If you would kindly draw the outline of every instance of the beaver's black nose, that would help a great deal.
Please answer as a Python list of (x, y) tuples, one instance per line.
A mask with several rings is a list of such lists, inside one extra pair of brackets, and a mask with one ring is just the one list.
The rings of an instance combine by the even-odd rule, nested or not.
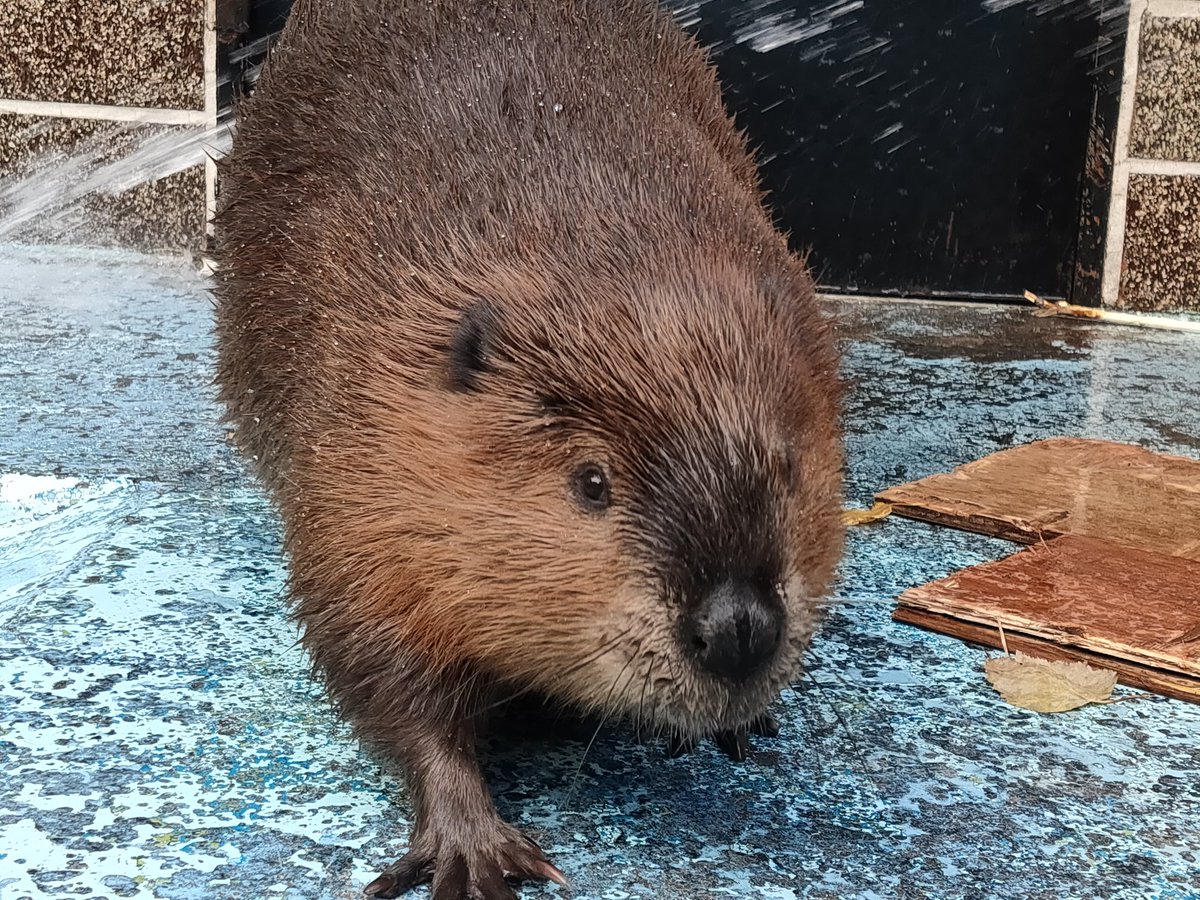
[(765, 667), (774, 656), (781, 641), (784, 624), (784, 613), (781, 605), (770, 588), (747, 580), (729, 579), (708, 592), (684, 624), (685, 639), (701, 666), (719, 677), (735, 683), (742, 682)]

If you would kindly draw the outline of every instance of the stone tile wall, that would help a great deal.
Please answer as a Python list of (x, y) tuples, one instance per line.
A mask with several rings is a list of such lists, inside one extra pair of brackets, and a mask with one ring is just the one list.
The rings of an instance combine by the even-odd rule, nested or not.
[[(131, 245), (144, 249), (200, 250), (206, 241), (206, 216), (215, 192), (215, 165), (203, 162), (203, 136), (217, 124), (216, 18), (244, 19), (243, 0), (0, 0), (0, 239)], [(1200, 309), (1200, 0), (1132, 0), (1125, 86), (1115, 152), (1103, 292), (1106, 305), (1136, 309)], [(180, 144), (172, 156), (171, 140)]]
[(214, 0), (3, 0), (0, 4), (0, 202), (0, 239), (132, 246), (148, 250), (201, 250), (205, 242), (207, 214), (215, 178), (198, 139), (216, 124)]
[(1115, 164), (1103, 298), (1108, 305), (1138, 310), (1200, 310), (1200, 0), (1134, 0), (1131, 10), (1130, 41)]

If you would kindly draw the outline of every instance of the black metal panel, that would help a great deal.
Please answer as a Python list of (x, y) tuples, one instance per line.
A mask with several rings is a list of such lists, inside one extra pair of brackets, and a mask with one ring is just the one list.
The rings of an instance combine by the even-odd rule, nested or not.
[[(1096, 303), (1108, 190), (1108, 157), (1115, 120), (1128, 0), (665, 0), (681, 22), (711, 47), (731, 109), (757, 149), (773, 210), (798, 249), (808, 249), (819, 280), (827, 290), (880, 294), (1012, 298), (1028, 289), (1049, 296)], [(283, 23), (290, 0), (251, 0), (243, 44), (231, 50), (224, 79), (235, 82), (252, 73), (269, 35)]]
[(218, 61), (218, 107), (227, 114), (238, 96), (250, 88), (271, 44), (278, 35), (290, 12), (292, 0), (217, 0)]

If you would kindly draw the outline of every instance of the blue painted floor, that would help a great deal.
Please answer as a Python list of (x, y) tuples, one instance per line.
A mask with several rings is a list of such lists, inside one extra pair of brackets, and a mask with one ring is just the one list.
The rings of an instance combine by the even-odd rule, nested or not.
[[(350, 898), (405, 846), (408, 810), (403, 787), (368, 760), (334, 720), (307, 673), (284, 610), (277, 521), (225, 439), (212, 398), (209, 311), (202, 278), (181, 266), (126, 255), (5, 248), (0, 253), (0, 898)], [(893, 597), (905, 588), (1014, 549), (1003, 542), (891, 519), (852, 533), (837, 608), (811, 651), (811, 670), (777, 705), (786, 732), (748, 765), (732, 765), (710, 747), (674, 762), (619, 728), (604, 731), (584, 759), (584, 739), (493, 746), (488, 769), (502, 811), (531, 831), (571, 880), (574, 900), (633, 898), (1200, 898), (1200, 706), (1149, 698), (1046, 717), (1005, 706), (982, 678), (982, 651), (890, 621)], [(852, 502), (865, 503), (876, 488), (940, 471), (1016, 443), (1058, 434), (1113, 438), (1200, 457), (1200, 339), (1031, 317), (1026, 309), (836, 302), (853, 389), (847, 417)], [(559, 888), (532, 886), (524, 897), (564, 896)]]

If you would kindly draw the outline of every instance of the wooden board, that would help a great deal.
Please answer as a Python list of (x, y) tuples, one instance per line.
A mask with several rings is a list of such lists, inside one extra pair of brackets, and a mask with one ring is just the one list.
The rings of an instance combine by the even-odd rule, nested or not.
[(1055, 438), (992, 454), (953, 471), (882, 491), (876, 499), (891, 504), (896, 514), (1027, 543), (1068, 534), (1094, 536), (1132, 547), (1200, 560), (1200, 461), (1155, 453), (1136, 446), (1095, 440)]
[(1035, 655), (1080, 659), (1116, 671), (1122, 682), (1200, 703), (1200, 561), (1137, 550), (1089, 537), (1066, 536), (1030, 548), (998, 561), (973, 567), (902, 593), (893, 618), (991, 646), (1000, 646), (1001, 626), (1010, 649), (1020, 649)]
[(1081, 661), (1093, 666), (1115, 672), (1120, 683), (1173, 698), (1200, 703), (1200, 680), (1074, 647), (1060, 645), (1005, 629), (1003, 642), (995, 625), (984, 626), (914, 608), (898, 607), (893, 616), (895, 620), (961, 639), (970, 643), (997, 649), (1007, 647), (1009, 652), (1020, 652), (1046, 659), (1057, 659)]

